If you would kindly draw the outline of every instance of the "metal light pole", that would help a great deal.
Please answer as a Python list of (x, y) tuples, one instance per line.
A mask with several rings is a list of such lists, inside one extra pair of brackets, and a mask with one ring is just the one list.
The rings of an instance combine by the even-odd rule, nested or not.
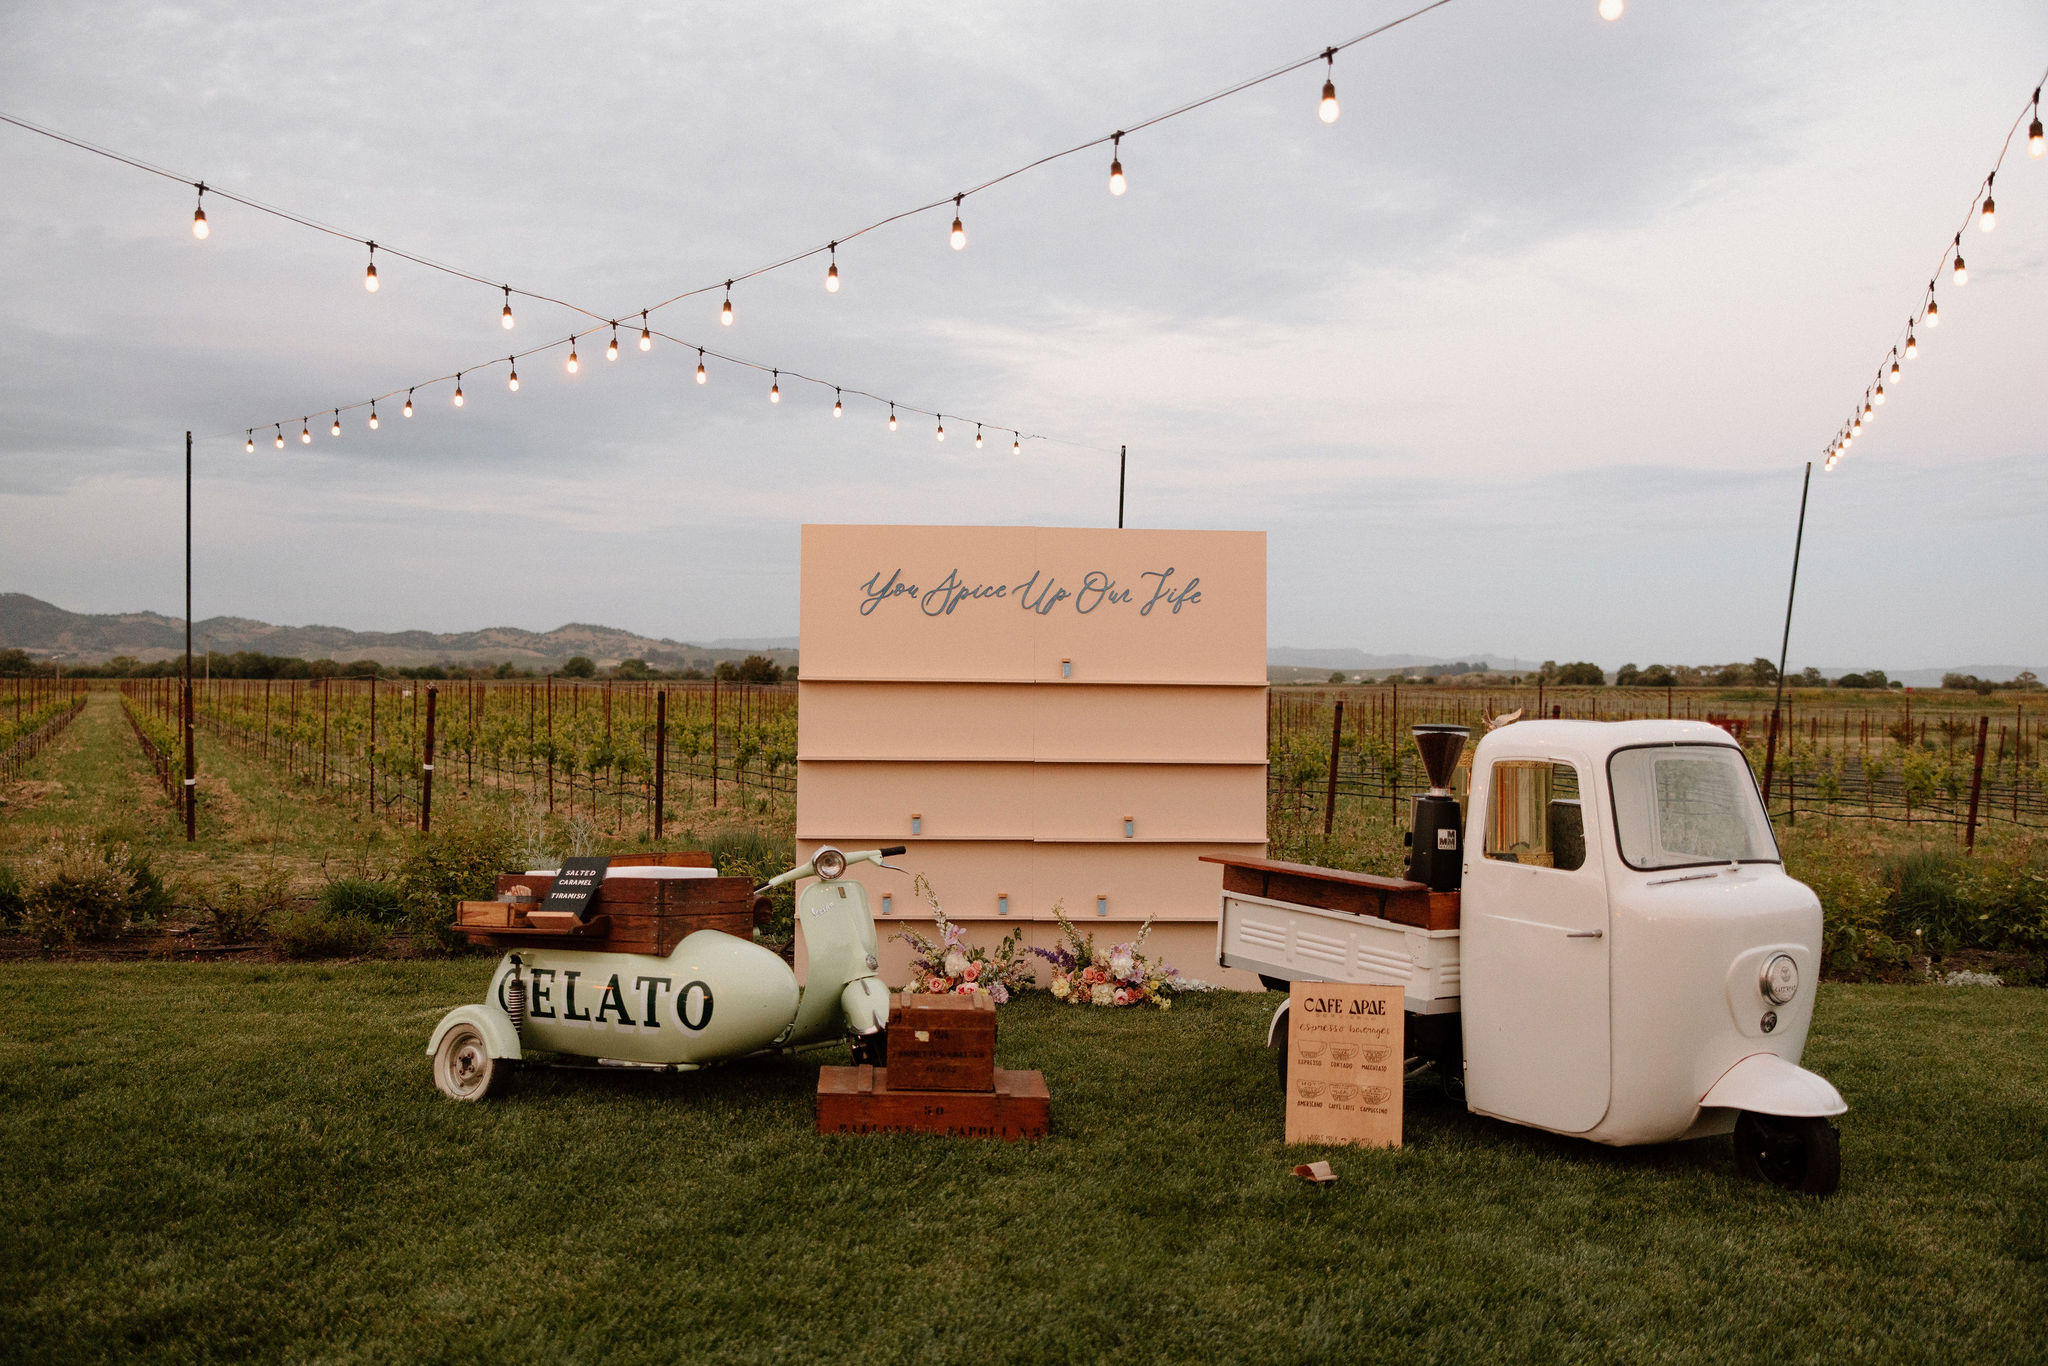
[(1790, 583), (1775, 696), (1767, 747), (1766, 766), (1762, 788), (1762, 796), (1768, 813), (1784, 689), (1789, 646), (1789, 635), (1800, 555), (1803, 544), (1803, 527), (1810, 487), (1811, 465), (1810, 459), (1805, 466)]
[(1125, 476), (1127, 458), (1127, 446), (1120, 446), (1119, 459), (1119, 475), (1118, 516), (1117, 525), (1120, 530), (1124, 527)]
[(192, 434), (188, 429), (185, 439), (185, 649), (183, 690), (184, 760), (183, 784), (187, 843), (196, 841), (196, 772), (194, 738), (195, 719), (192, 680)]

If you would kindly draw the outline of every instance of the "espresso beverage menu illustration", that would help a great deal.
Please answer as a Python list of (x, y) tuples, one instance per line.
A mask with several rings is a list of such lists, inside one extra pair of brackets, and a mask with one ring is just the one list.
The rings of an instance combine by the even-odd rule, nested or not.
[(1296, 981), (1290, 996), (1285, 1140), (1289, 1143), (1322, 1143), (1385, 1147), (1401, 1145), (1404, 1065), (1404, 990), (1400, 987)]

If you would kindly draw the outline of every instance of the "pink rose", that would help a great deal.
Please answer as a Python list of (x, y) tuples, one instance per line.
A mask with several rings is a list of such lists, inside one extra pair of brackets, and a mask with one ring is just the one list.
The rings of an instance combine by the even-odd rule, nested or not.
[(933, 975), (927, 984), (930, 992), (937, 994), (944, 994), (950, 990), (950, 984), (943, 978)]
[(960, 984), (955, 990), (955, 994), (968, 995), (974, 994), (977, 989), (971, 982)]
[(977, 981), (981, 973), (982, 965), (979, 961), (971, 961), (968, 965), (964, 974), (965, 979), (969, 982)]
[(1130, 994), (1127, 990), (1119, 989), (1113, 993), (1113, 1000), (1115, 1005), (1122, 1006), (1129, 1004), (1130, 1000)]

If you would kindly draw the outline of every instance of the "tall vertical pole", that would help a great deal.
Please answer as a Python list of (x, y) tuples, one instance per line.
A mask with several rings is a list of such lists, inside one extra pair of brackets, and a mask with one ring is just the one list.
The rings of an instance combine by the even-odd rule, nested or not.
[(192, 434), (188, 429), (185, 442), (185, 648), (183, 700), (184, 758), (183, 792), (187, 843), (196, 841), (196, 801), (195, 722), (192, 681)]
[(656, 705), (654, 786), (653, 836), (657, 841), (662, 837), (663, 831), (665, 792), (666, 725), (666, 690), (658, 690), (656, 694)]
[(426, 690), (426, 715), (421, 776), (422, 790), (420, 813), (420, 828), (423, 835), (431, 832), (431, 806), (435, 759), (435, 733), (437, 689), (430, 685)]
[(1119, 459), (1119, 475), (1118, 516), (1117, 525), (1120, 530), (1124, 527), (1125, 477), (1127, 458), (1127, 446), (1120, 446)]
[(1341, 755), (1341, 745), (1344, 709), (1344, 702), (1340, 697), (1335, 703), (1327, 785), (1323, 832), (1326, 837), (1332, 834), (1338, 784), (1338, 768)]
[(1810, 485), (1811, 460), (1806, 462), (1802, 488), (1802, 496), (1795, 540), (1795, 551), (1792, 567), (1783, 635), (1781, 639), (1781, 654), (1778, 668), (1770, 735), (1767, 744), (1766, 765), (1762, 788), (1762, 797), (1768, 813), (1773, 778), (1776, 744), (1785, 684), (1785, 670), (1788, 662), (1789, 636), (1800, 556), (1803, 543), (1803, 527)]
[(1987, 744), (1988, 716), (1979, 716), (1966, 838), (1966, 850), (1973, 853)]
[(711, 780), (711, 807), (716, 810), (718, 802), (718, 778), (720, 731), (719, 708), (719, 681), (714, 668), (713, 678), (712, 701)]

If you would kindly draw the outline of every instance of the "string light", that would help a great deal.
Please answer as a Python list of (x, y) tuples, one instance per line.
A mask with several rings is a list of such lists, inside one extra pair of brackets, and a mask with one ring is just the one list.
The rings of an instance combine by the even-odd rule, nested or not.
[(366, 244), (369, 252), (369, 261), (364, 279), (364, 286), (367, 292), (376, 293), (379, 288), (379, 280), (374, 258), (376, 244), (372, 241)]
[(1929, 301), (1922, 315), (1924, 324), (1934, 329), (1939, 326), (1940, 314), (1937, 300), (1933, 296), (1933, 281), (1929, 283)]
[(374, 399), (371, 405), (370, 413), (367, 422), (368, 427), (373, 430), (378, 429), (380, 422), (376, 409)]
[(1955, 251), (1952, 273), (1954, 283), (1959, 287), (1968, 284), (1968, 274), (1964, 259), (1960, 251), (1960, 234), (1958, 233), (1955, 239), (1954, 247)]
[(771, 387), (768, 397), (770, 403), (779, 403), (780, 399), (779, 382), (779, 370), (772, 373)]
[(936, 440), (942, 444), (945, 439), (945, 431), (943, 423), (943, 415), (939, 414), (937, 417)]
[(1881, 381), (1875, 388), (1873, 397), (1873, 401), (1876, 405), (1881, 406), (1886, 402), (1886, 393)]
[(409, 389), (407, 395), (406, 401), (402, 411), (402, 417), (409, 419), (414, 415), (414, 407), (412, 399), (413, 390)]
[(274, 424), (275, 432), (274, 447), (281, 450), (285, 444), (285, 440), (282, 434), (281, 424)]
[(192, 232), (195, 239), (204, 240), (209, 236), (210, 230), (203, 207), (203, 198), (206, 188), (204, 182), (196, 182), (195, 186), (197, 196), (195, 212), (192, 222)]
[(981, 428), (981, 424), (977, 423), (975, 433), (974, 444), (976, 449), (981, 449), (983, 445), (983, 437)]
[(643, 326), (639, 341), (639, 349), (644, 352), (650, 351), (652, 344), (652, 335), (647, 322), (647, 310), (642, 310)]
[(341, 433), (341, 428), (338, 417), (338, 408), (333, 413), (333, 418), (330, 432), (331, 436), (338, 437)]
[(702, 385), (706, 384), (708, 380), (708, 375), (704, 361), (704, 350), (700, 346), (698, 350), (700, 359), (695, 372), (695, 379), (697, 384)]
[(578, 373), (580, 366), (579, 358), (575, 346), (575, 338), (572, 334), (570, 339), (571, 345), (571, 351), (568, 357), (566, 366), (568, 373), (573, 374)]
[(1909, 319), (1908, 333), (1903, 350), (1904, 356), (1908, 361), (1916, 358), (1919, 350), (1916, 338), (1914, 334), (1912, 321)]
[(512, 366), (508, 379), (508, 390), (515, 392), (519, 389), (519, 381), (516, 371), (516, 358), (508, 356), (508, 365)]
[(893, 402), (889, 405), (889, 413), (887, 423), (889, 431), (893, 432), (897, 430), (898, 423)]
[(506, 330), (510, 330), (516, 325), (510, 301), (511, 294), (510, 285), (503, 286), (505, 303), (501, 315), (501, 327)]
[(255, 446), (253, 439), (253, 428), (248, 429), (248, 435), (245, 444), (245, 452), (249, 453), (253, 453)]
[(949, 237), (951, 247), (956, 251), (964, 249), (966, 242), (966, 235), (960, 214), (964, 193), (954, 196), (954, 203), (956, 212), (952, 222)]
[(619, 353), (616, 325), (614, 321), (606, 353), (607, 360), (615, 362)]
[(1323, 55), (1327, 65), (1327, 76), (1318, 107), (1319, 119), (1326, 124), (1333, 124), (1338, 120), (1340, 112), (1334, 85), (1334, 57), (1337, 50), (1333, 47), (1326, 50)]
[(1021, 435), (1013, 431), (1013, 455), (1021, 455)]
[(841, 400), (841, 390), (835, 386), (835, 401), (832, 412), (835, 419), (843, 418), (843, 404)]
[(720, 322), (726, 326), (731, 326), (733, 322), (733, 309), (730, 293), (733, 281), (728, 279), (725, 284), (726, 294), (721, 312)]
[(1978, 221), (1980, 230), (1987, 233), (1993, 231), (1995, 224), (1995, 202), (1992, 195), (1992, 180), (1995, 176), (1995, 171), (1992, 177), (1987, 177), (1986, 191)]
[(1602, 19), (1612, 22), (1619, 19), (1623, 13), (1624, 5), (1624, 0), (1600, 0), (1598, 11)]
[(836, 241), (828, 243), (828, 252), (830, 259), (824, 283), (825, 290), (830, 293), (837, 293), (840, 287), (840, 280), (836, 265)]
[(465, 400), (461, 385), (461, 375), (459, 371), (456, 378), (456, 385), (453, 396), (453, 405), (459, 408), (465, 405)]
[(1112, 160), (1109, 178), (1109, 192), (1114, 196), (1122, 196), (1126, 191), (1126, 178), (1120, 159), (1120, 141), (1123, 134), (1121, 130), (1112, 136)]
[(1889, 377), (1895, 386), (1900, 382), (1903, 373), (1895, 350), (1891, 359), (1889, 370)]
[(302, 427), (301, 438), (302, 444), (310, 444), (312, 439), (310, 435), (309, 417), (302, 420)]
[(2034, 115), (2028, 132), (2028, 151), (2031, 158), (2040, 159), (2044, 154), (2044, 150), (2048, 150), (2048, 141), (2044, 141), (2044, 129), (2039, 113), (2039, 106), (2041, 90), (2037, 87), (2033, 97)]

